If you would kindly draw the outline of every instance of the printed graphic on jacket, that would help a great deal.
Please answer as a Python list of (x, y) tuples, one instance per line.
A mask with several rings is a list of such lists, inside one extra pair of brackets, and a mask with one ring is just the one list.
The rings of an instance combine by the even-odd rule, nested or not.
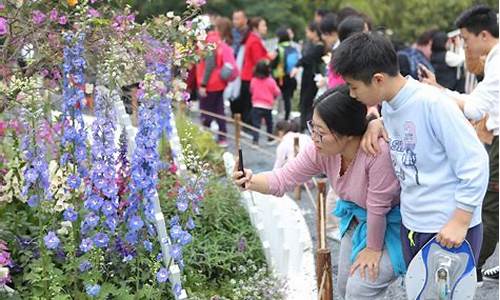
[(405, 121), (403, 128), (403, 135), (401, 138), (400, 134), (396, 133), (389, 143), (392, 154), (391, 157), (393, 161), (393, 166), (397, 177), (402, 182), (406, 180), (405, 171), (408, 174), (414, 173), (414, 178), (417, 185), (420, 185), (418, 174), (417, 161), (417, 155), (415, 152), (417, 140), (416, 133), (416, 128), (414, 123), (410, 121)]

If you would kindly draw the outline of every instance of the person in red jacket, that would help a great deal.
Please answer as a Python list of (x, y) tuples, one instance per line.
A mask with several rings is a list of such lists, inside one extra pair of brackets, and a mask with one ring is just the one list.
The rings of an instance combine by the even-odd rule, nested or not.
[(250, 82), (253, 76), (254, 69), (257, 63), (258, 62), (263, 59), (272, 59), (275, 55), (268, 53), (262, 41), (261, 37), (267, 33), (267, 25), (265, 20), (259, 17), (255, 17), (250, 20), (249, 30), (242, 40), (242, 44), (244, 45), (244, 55), (243, 64), (241, 72), (241, 83), (240, 96), (231, 103), (231, 110), (233, 114), (241, 112), (243, 121), (248, 124), (251, 124), (251, 117), (250, 113), (252, 108), (250, 88)]
[[(219, 115), (224, 116), (223, 92), (228, 83), (221, 76), (221, 71), (224, 64), (223, 61), (224, 52), (230, 51), (230, 56), (233, 57), (232, 48), (227, 44), (231, 44), (231, 21), (227, 18), (220, 17), (216, 19), (214, 31), (210, 31), (207, 35), (206, 42), (215, 45), (215, 49), (197, 65), (196, 69), (197, 73), (198, 93), (200, 97), (200, 109), (208, 111)], [(226, 121), (222, 119), (213, 117), (202, 113), (201, 118), (203, 126), (210, 127), (212, 120), (218, 123), (219, 130), (223, 133), (227, 133), (226, 125)], [(226, 137), (220, 133), (218, 140), (219, 145), (226, 147), (227, 145)]]

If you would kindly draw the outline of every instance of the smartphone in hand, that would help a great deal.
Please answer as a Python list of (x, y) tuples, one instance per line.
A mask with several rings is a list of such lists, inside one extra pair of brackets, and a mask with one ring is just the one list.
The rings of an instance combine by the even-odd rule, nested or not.
[[(239, 155), (238, 163), (239, 163), (238, 167), (238, 171), (244, 172), (243, 173), (242, 177), (245, 177), (244, 167), (243, 162), (243, 158), (242, 149), (239, 149), (238, 153)], [(242, 187), (245, 188), (245, 184), (243, 182)]]
[(420, 77), (423, 78), (428, 78), (427, 72), (426, 71), (422, 65), (418, 65), (418, 69)]

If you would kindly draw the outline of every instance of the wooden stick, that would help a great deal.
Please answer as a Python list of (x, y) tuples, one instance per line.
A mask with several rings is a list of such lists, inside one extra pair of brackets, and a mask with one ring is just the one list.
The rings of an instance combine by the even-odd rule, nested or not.
[(235, 127), (235, 138), (236, 150), (237, 152), (239, 148), (240, 150), (240, 146), (241, 128), (241, 114), (237, 113), (235, 115), (234, 113)]

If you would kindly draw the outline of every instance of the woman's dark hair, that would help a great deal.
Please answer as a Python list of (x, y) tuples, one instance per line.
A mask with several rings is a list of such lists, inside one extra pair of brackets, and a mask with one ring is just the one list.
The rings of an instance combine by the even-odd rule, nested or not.
[(278, 39), (278, 43), (289, 41), (290, 41), (290, 35), (287, 29), (287, 27), (282, 26), (278, 28), (276, 32), (276, 35)]
[(249, 27), (250, 31), (252, 31), (258, 28), (260, 22), (265, 19), (259, 17), (252, 17), (249, 21)]
[(270, 76), (270, 68), (269, 63), (267, 60), (263, 59), (264, 60), (260, 60), (256, 65), (254, 71), (254, 77), (256, 77), (262, 79), (266, 78)]
[(358, 16), (350, 16), (346, 18), (339, 24), (338, 29), (338, 34), (340, 42), (341, 42), (346, 39), (353, 34), (357, 32), (363, 32), (365, 28), (365, 24), (366, 22), (362, 17)]
[(376, 73), (385, 73), (391, 76), (397, 76), (399, 72), (398, 60), (396, 52), (391, 42), (386, 38), (377, 34), (367, 33), (356, 33), (351, 36), (342, 42), (334, 52), (333, 59), (333, 68), (338, 74), (344, 77), (352, 77), (353, 79), (362, 81), (367, 85), (371, 84), (372, 77)]
[(321, 32), (319, 28), (319, 25), (314, 21), (312, 21), (308, 23), (307, 27), (309, 31), (314, 32), (316, 33), (319, 39), (321, 39)]
[(446, 44), (448, 40), (448, 38), (447, 33), (441, 31), (437, 31), (433, 36), (432, 40), (432, 44), (431, 48), (432, 52), (442, 52), (447, 50), (446, 48)]
[(230, 45), (232, 44), (232, 34), (231, 30), (232, 28), (232, 24), (231, 20), (225, 17), (219, 17), (216, 19), (215, 26), (216, 30), (218, 31), (221, 37), (224, 41)]
[(499, 36), (499, 31), (497, 14), (498, 12), (485, 5), (478, 5), (470, 8), (466, 10), (459, 16), (455, 22), (456, 27), (460, 29), (465, 27), (469, 32), (473, 33), (477, 36), (480, 32), (484, 30), (489, 32), (493, 37), (498, 38)]
[(367, 110), (366, 106), (349, 95), (349, 88), (345, 83), (333, 89), (328, 90), (317, 99), (314, 104), (314, 109), (319, 116), (326, 124), (330, 131), (342, 136), (361, 136), (365, 133), (367, 126), (367, 122), (366, 118)]

